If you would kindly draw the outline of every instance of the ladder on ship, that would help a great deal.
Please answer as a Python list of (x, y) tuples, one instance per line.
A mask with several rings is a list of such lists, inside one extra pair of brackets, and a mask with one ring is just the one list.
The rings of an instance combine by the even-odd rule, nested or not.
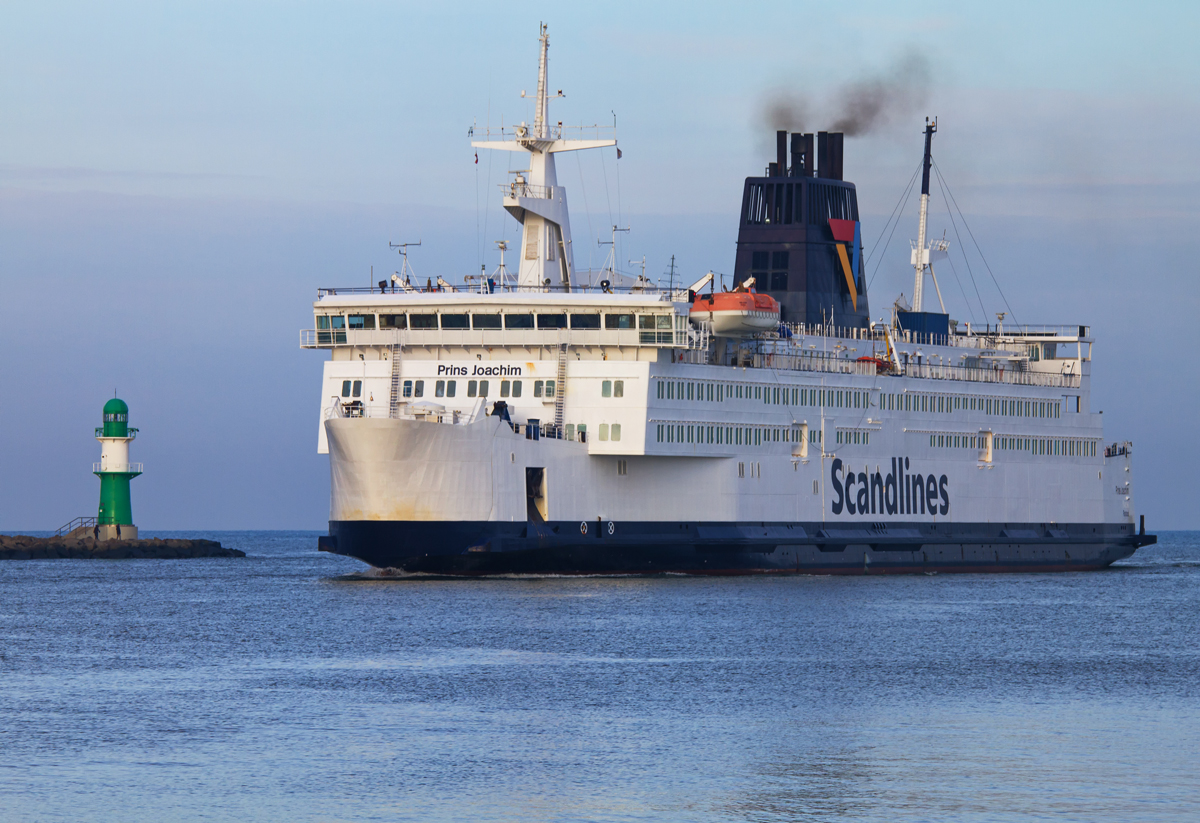
[(555, 424), (557, 436), (562, 438), (565, 398), (565, 383), (568, 346), (565, 342), (559, 344), (555, 398)]
[(390, 397), (389, 402), (389, 418), (394, 419), (398, 418), (400, 402), (401, 356), (402, 344), (399, 337), (399, 331), (395, 331), (390, 353), (391, 363)]

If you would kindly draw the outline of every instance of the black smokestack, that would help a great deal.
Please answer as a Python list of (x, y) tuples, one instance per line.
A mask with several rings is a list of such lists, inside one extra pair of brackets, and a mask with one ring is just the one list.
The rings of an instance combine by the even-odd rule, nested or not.
[(830, 158), (829, 157), (829, 141), (827, 132), (817, 132), (817, 176), (825, 177), (829, 169)]
[(778, 130), (776, 133), (777, 142), (776, 151), (777, 158), (776, 162), (777, 174), (780, 176), (786, 176), (787, 162), (787, 140), (788, 134), (786, 130)]
[(792, 175), (799, 176), (812, 177), (814, 170), (813, 135), (794, 133), (791, 137)]
[(843, 180), (843, 132), (830, 132), (828, 136), (828, 169), (822, 167), (821, 172), (822, 176), (829, 179)]

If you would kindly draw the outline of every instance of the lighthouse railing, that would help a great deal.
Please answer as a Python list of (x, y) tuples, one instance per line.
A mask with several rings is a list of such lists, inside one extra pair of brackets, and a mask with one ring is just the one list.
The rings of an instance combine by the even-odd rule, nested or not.
[(97, 462), (93, 464), (93, 473), (143, 473), (143, 463), (105, 463)]

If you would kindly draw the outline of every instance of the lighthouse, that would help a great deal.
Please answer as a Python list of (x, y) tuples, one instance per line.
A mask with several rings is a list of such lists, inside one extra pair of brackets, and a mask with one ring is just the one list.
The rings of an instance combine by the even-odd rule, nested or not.
[(93, 465), (93, 473), (99, 477), (101, 482), (99, 509), (96, 522), (100, 539), (137, 539), (137, 528), (133, 524), (131, 508), (130, 480), (142, 473), (142, 463), (129, 463), (129, 445), (139, 430), (128, 426), (128, 405), (123, 401), (115, 397), (106, 403), (103, 409), (103, 426), (95, 429), (96, 438), (101, 444), (101, 461)]

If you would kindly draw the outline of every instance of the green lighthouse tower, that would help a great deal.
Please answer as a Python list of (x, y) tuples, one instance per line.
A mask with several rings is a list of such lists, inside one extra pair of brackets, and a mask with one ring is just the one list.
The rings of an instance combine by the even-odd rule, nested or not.
[(97, 524), (101, 539), (111, 539), (119, 536), (123, 539), (137, 539), (137, 528), (133, 525), (130, 492), (130, 480), (142, 473), (142, 463), (129, 463), (129, 444), (136, 436), (138, 429), (128, 427), (128, 405), (116, 396), (105, 404), (103, 411), (103, 427), (96, 427), (95, 434), (102, 447), (100, 462), (93, 465), (93, 472), (102, 480)]

